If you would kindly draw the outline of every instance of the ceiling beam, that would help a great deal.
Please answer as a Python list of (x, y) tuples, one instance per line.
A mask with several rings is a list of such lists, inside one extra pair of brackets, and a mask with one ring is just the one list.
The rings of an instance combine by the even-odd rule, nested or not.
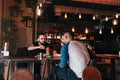
[(92, 3), (105, 4), (109, 5), (120, 6), (120, 0), (73, 0), (71, 1), (80, 2), (88, 2)]
[(93, 15), (97, 14), (98, 15), (111, 16), (115, 15), (115, 12), (113, 11), (102, 10), (92, 9), (85, 8), (71, 7), (67, 6), (55, 5), (55, 9), (56, 15), (60, 15), (62, 13), (60, 12), (70, 13), (79, 14), (77, 13), (86, 14), (93, 14)]
[[(72, 0), (72, 1), (71, 0), (53, 0), (53, 4), (55, 4), (55, 5), (70, 6), (70, 7), (91, 8), (91, 9), (99, 9), (99, 10), (110, 10), (110, 11), (119, 11), (120, 10), (120, 6), (117, 6), (120, 5), (120, 3), (117, 3), (118, 5), (115, 5), (115, 3), (114, 2), (112, 2), (114, 5), (108, 4), (106, 3), (107, 0), (97, 0), (99, 3), (96, 3), (94, 1), (96, 1), (96, 0), (93, 0), (90, 2), (90, 0), (88, 1), (88, 0), (84, 0), (84, 1), (74, 1)], [(114, 1), (118, 1), (118, 0), (114, 0)], [(112, 0), (113, 1), (113, 0)], [(101, 3), (102, 2), (102, 3)]]

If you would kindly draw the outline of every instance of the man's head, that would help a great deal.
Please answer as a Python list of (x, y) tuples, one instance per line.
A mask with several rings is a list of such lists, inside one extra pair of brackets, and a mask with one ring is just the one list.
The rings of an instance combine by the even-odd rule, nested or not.
[(38, 41), (42, 44), (44, 44), (46, 41), (46, 37), (44, 33), (39, 33), (38, 36)]
[(66, 31), (68, 32), (64, 32), (63, 36), (62, 34), (62, 39), (61, 40), (63, 44), (70, 42), (73, 38), (73, 36), (74, 36), (72, 32)]

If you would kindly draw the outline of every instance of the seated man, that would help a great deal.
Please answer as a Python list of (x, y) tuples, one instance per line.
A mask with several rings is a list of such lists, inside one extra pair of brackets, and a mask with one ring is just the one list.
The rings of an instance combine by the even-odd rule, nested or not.
[(63, 35), (62, 43), (64, 43), (64, 44), (61, 49), (61, 57), (59, 66), (57, 66), (53, 65), (52, 70), (53, 70), (53, 74), (54, 74), (59, 77), (65, 80), (82, 80), (82, 74), (83, 70), (87, 67), (87, 63), (88, 64), (90, 59), (87, 49), (85, 45), (77, 41), (72, 41), (73, 37), (71, 33), (69, 32), (65, 32)]
[(38, 55), (40, 52), (44, 53), (44, 56), (49, 55), (50, 55), (50, 50), (49, 46), (46, 41), (46, 37), (44, 33), (39, 33), (38, 35), (38, 39), (30, 46), (28, 47), (28, 51), (30, 51), (30, 54), (34, 56)]
[[(38, 38), (32, 45), (27, 48), (27, 50), (31, 53), (29, 54), (33, 57), (36, 56), (40, 53), (43, 53), (43, 57), (44, 56), (50, 55), (50, 50), (49, 46), (46, 41), (46, 37), (44, 33), (39, 33), (38, 36)], [(35, 71), (35, 75), (38, 75), (36, 76), (40, 75), (40, 63), (38, 62), (35, 63), (35, 69), (34, 67)]]

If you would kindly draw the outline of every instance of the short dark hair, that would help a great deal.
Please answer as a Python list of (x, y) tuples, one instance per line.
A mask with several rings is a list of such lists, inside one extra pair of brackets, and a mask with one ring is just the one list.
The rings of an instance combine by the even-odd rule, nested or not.
[(44, 32), (40, 32), (37, 34), (37, 38), (38, 37), (41, 35), (45, 35), (45, 33)]
[(63, 34), (67, 33), (70, 37), (71, 35), (72, 40), (74, 37), (74, 33), (71, 31), (67, 31), (63, 32)]

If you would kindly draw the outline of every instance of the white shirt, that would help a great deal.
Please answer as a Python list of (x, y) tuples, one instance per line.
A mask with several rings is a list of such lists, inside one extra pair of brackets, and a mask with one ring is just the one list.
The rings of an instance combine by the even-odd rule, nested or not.
[(86, 46), (80, 42), (76, 41), (71, 41), (69, 44), (68, 48), (69, 58), (69, 66), (78, 77), (78, 78), (82, 78), (82, 73), (85, 68), (86, 68), (88, 63), (90, 59)]

